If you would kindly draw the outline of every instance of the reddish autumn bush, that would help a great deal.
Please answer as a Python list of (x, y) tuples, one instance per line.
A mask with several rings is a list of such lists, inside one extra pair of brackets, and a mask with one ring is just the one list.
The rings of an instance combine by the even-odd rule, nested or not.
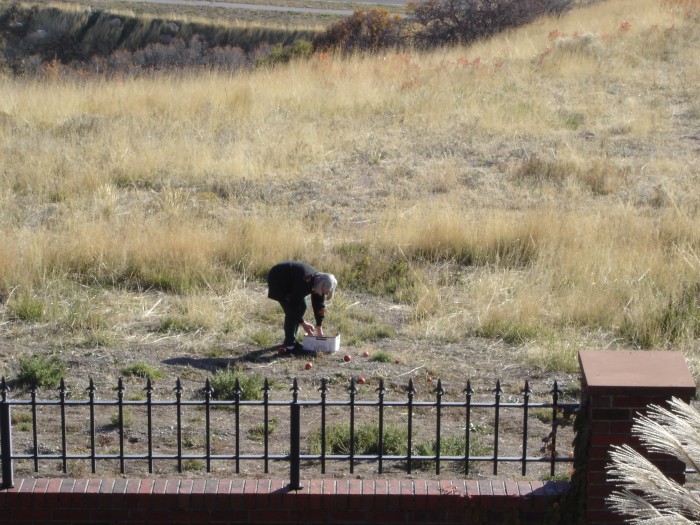
[(401, 42), (401, 35), (403, 23), (402, 18), (383, 9), (374, 8), (368, 11), (361, 9), (356, 10), (351, 16), (334, 24), (326, 31), (315, 39), (314, 45), (317, 50), (327, 50), (332, 49), (344, 51), (374, 51), (386, 48), (399, 46)]

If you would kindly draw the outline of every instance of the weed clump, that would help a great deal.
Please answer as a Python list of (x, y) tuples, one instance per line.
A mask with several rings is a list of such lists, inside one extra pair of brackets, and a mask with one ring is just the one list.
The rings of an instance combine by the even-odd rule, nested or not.
[(224, 369), (216, 371), (210, 381), (211, 388), (213, 389), (213, 398), (219, 400), (235, 400), (237, 391), (240, 393), (240, 400), (260, 400), (262, 396), (264, 381), (263, 377), (258, 373), (246, 374), (236, 368), (229, 365)]
[[(355, 428), (354, 443), (354, 454), (365, 455), (379, 454), (379, 432), (377, 426), (369, 423), (360, 425)], [(326, 427), (326, 443), (327, 451), (333, 454), (350, 454), (351, 437), (349, 425), (338, 424)], [(390, 455), (405, 455), (407, 450), (408, 434), (406, 429), (393, 425), (388, 425), (383, 431), (383, 454)], [(321, 454), (321, 434), (320, 430), (310, 436), (307, 443), (312, 454)]]
[(26, 387), (57, 388), (66, 372), (66, 367), (56, 355), (51, 356), (35, 355), (27, 357), (19, 358), (19, 364), (20, 370), (17, 378), (20, 385)]
[[(450, 436), (441, 440), (440, 445), (440, 457), (444, 456), (463, 457), (466, 452), (465, 440), (464, 436)], [(469, 456), (471, 457), (488, 455), (492, 453), (489, 448), (481, 440), (479, 436), (472, 434), (470, 440), (470, 445)], [(416, 453), (420, 456), (433, 456), (437, 454), (437, 444), (435, 441), (429, 442), (420, 442), (416, 447)], [(420, 470), (426, 470), (432, 467), (436, 463), (431, 460), (417, 460), (416, 463)], [(470, 465), (474, 464), (473, 461)]]
[(136, 377), (148, 379), (154, 381), (163, 377), (163, 372), (156, 367), (147, 363), (138, 362), (130, 365), (122, 369), (122, 374), (127, 377)]
[(382, 351), (377, 351), (370, 359), (370, 361), (376, 362), (387, 363), (393, 363), (395, 360), (391, 355), (386, 352)]
[(39, 299), (31, 297), (27, 295), (23, 295), (10, 303), (9, 308), (10, 318), (26, 322), (39, 322), (44, 318), (45, 312), (45, 305), (43, 301)]

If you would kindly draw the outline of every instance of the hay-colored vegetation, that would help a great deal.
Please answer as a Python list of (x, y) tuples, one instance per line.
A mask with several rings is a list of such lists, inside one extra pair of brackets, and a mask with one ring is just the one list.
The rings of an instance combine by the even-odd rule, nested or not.
[(577, 9), (560, 18), (550, 18), (466, 48), (342, 58), (324, 54), (286, 66), (234, 74), (203, 73), (110, 81), (0, 77), (0, 315), (4, 336), (19, 341), (50, 340), (52, 345), (128, 345), (131, 340), (154, 340), (175, 329), (195, 347), (214, 348), (222, 342), (247, 343), (278, 327), (277, 308), (265, 298), (262, 277), (269, 266), (284, 258), (300, 258), (337, 275), (342, 290), (328, 322), (353, 325), (352, 294), (372, 294), (411, 309), (391, 336), (416, 341), (454, 341), (475, 336), (503, 338), (526, 349), (531, 362), (546, 369), (573, 370), (577, 348), (589, 345), (681, 349), (692, 359), (700, 333), (700, 92), (700, 4), (696, 1), (619, 0)]

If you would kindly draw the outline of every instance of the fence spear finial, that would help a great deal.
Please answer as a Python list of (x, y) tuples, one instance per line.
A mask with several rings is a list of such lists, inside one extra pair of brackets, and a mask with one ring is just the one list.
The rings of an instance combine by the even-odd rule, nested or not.
[(445, 391), (442, 386), (441, 380), (442, 379), (438, 378), (437, 385), (435, 389), (434, 388), (434, 393), (439, 397), (443, 396), (445, 393)]
[(551, 391), (549, 392), (552, 394), (554, 401), (558, 400), (558, 398), (562, 393), (562, 392), (559, 388), (557, 380), (554, 380), (553, 387)]
[(96, 387), (95, 387), (93, 378), (91, 376), (89, 379), (89, 384), (86, 390), (86, 392), (88, 392), (90, 399), (94, 399), (96, 391)]
[[(209, 378), (207, 378), (205, 382), (205, 387), (204, 391), (205, 395), (205, 400), (208, 401), (213, 397), (214, 391), (212, 387), (211, 386)], [(236, 382), (238, 381), (236, 378)]]
[(501, 387), (500, 379), (498, 379), (497, 382), (494, 392), (496, 398), (500, 398), (503, 392), (502, 388)]
[(321, 392), (323, 398), (327, 395), (328, 391), (328, 382), (327, 378), (322, 378), (321, 381), (321, 385), (318, 390)]
[(380, 380), (379, 387), (374, 391), (376, 392), (381, 396), (383, 396), (385, 394), (386, 390), (384, 384), (384, 378), (380, 378)]
[(173, 390), (179, 398), (180, 395), (181, 396), (183, 389), (182, 387), (180, 378), (178, 377), (176, 380), (176, 385), (174, 389)]
[(474, 393), (474, 391), (471, 385), (471, 380), (469, 379), (468, 378), (467, 383), (465, 388), (463, 392), (469, 399)]

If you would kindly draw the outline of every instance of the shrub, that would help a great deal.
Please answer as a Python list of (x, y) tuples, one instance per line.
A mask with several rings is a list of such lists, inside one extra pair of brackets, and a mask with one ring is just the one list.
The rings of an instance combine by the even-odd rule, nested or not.
[(259, 374), (245, 374), (236, 368), (227, 365), (228, 368), (216, 371), (210, 381), (210, 384), (213, 390), (213, 398), (220, 400), (231, 400), (235, 399), (235, 388), (236, 380), (238, 380), (241, 400), (261, 400), (264, 382), (263, 377)]
[(20, 385), (29, 387), (33, 386), (49, 388), (56, 388), (60, 383), (61, 378), (65, 375), (66, 370), (65, 366), (56, 355), (49, 356), (35, 355), (36, 356), (24, 357), (19, 359), (20, 370), (18, 376), (18, 381)]
[(256, 65), (261, 66), (271, 66), (279, 64), (285, 64), (289, 62), (293, 59), (306, 58), (310, 57), (313, 53), (313, 44), (307, 40), (302, 40), (297, 41), (290, 45), (283, 45), (279, 44), (274, 47), (268, 56), (258, 61)]
[(350, 17), (341, 20), (330, 27), (321, 35), (314, 40), (314, 47), (319, 50), (336, 49), (343, 51), (377, 51), (382, 49), (396, 47), (400, 45), (402, 37), (403, 20), (397, 15), (393, 15), (388, 11), (384, 9), (373, 8), (368, 11), (361, 9), (356, 10)]

